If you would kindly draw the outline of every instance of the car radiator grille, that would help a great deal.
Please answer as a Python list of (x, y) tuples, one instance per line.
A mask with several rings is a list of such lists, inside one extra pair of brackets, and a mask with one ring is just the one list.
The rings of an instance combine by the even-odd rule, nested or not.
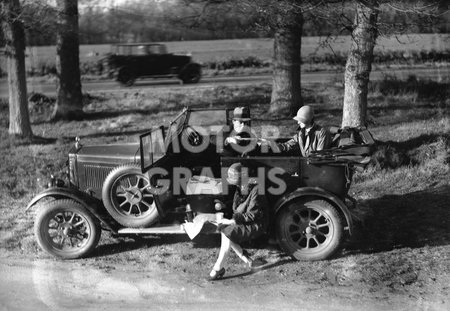
[(84, 174), (85, 178), (84, 181), (84, 185), (80, 185), (81, 187), (85, 189), (94, 188), (101, 189), (103, 185), (103, 183), (107, 176), (115, 167), (116, 166), (90, 165), (86, 164), (83, 168), (84, 170)]

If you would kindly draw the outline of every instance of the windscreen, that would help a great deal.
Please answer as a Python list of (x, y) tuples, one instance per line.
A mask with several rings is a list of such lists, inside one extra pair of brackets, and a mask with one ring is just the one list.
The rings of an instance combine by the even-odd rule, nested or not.
[(167, 136), (165, 142), (165, 146), (166, 150), (169, 150), (169, 147), (173, 139), (176, 138), (180, 134), (183, 129), (184, 123), (186, 119), (187, 112), (185, 109), (181, 114), (176, 117), (171, 123), (168, 130)]
[(160, 127), (151, 131), (140, 136), (141, 165), (142, 172), (146, 172), (153, 164), (156, 160), (163, 156), (166, 152), (164, 141), (164, 133), (162, 127)]

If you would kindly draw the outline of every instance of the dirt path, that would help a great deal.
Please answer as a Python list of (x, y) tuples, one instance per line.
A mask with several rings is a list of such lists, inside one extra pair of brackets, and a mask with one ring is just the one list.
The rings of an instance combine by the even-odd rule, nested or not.
[(74, 308), (83, 309), (107, 310), (124, 308), (162, 310), (341, 310), (448, 310), (449, 304), (435, 301), (418, 301), (407, 296), (391, 294), (387, 296), (367, 293), (366, 288), (319, 283), (317, 285), (306, 282), (298, 281), (274, 279), (270, 276), (276, 264), (267, 265), (267, 269), (252, 274), (241, 272), (218, 282), (209, 282), (201, 277), (163, 270), (156, 265), (139, 268), (134, 265), (117, 264), (113, 266), (92, 264), (78, 261), (60, 261), (45, 259), (28, 260), (8, 257), (0, 259), (0, 273), (2, 281), (0, 288), (1, 310), (62, 310)]

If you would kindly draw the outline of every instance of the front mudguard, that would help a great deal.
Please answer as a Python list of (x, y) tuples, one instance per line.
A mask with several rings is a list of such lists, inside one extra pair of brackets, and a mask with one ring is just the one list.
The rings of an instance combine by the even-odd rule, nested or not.
[(287, 204), (293, 200), (298, 199), (304, 197), (314, 197), (323, 199), (327, 201), (334, 206), (344, 215), (346, 222), (347, 226), (345, 227), (350, 235), (352, 235), (353, 229), (353, 223), (350, 211), (344, 202), (340, 198), (333, 194), (321, 188), (317, 187), (303, 187), (305, 188), (300, 188), (292, 192), (285, 195), (278, 200), (275, 205), (275, 215)]
[(103, 224), (104, 224), (107, 229), (117, 234), (118, 224), (107, 214), (105, 209), (101, 201), (93, 197), (87, 193), (78, 190), (74, 188), (60, 187), (50, 187), (40, 193), (34, 197), (26, 207), (26, 212), (35, 205), (41, 200), (51, 198), (55, 200), (62, 199), (70, 199), (75, 201), (82, 205), (85, 209), (89, 212)]

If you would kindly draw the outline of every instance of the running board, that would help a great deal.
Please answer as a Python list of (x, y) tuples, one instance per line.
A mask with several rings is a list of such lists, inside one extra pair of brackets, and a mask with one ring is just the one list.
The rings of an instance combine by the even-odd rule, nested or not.
[(118, 230), (118, 234), (186, 234), (186, 233), (182, 226), (182, 225), (177, 224), (179, 225), (157, 225), (152, 227), (146, 228), (123, 228)]

